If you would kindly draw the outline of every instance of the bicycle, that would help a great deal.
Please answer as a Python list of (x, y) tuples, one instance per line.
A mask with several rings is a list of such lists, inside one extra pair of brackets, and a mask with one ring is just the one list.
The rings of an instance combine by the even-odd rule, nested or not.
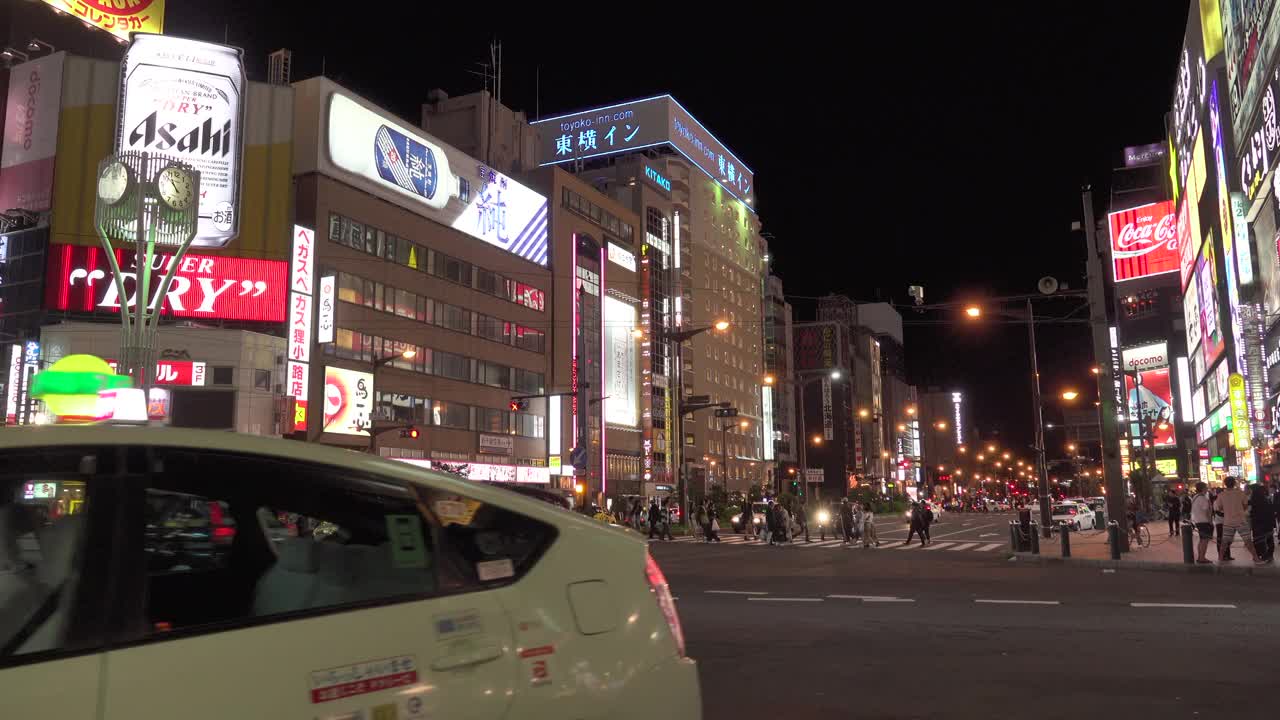
[(1130, 541), (1140, 547), (1150, 547), (1151, 543), (1151, 536), (1146, 523), (1142, 521), (1138, 521), (1136, 528), (1131, 525), (1128, 530), (1129, 537)]

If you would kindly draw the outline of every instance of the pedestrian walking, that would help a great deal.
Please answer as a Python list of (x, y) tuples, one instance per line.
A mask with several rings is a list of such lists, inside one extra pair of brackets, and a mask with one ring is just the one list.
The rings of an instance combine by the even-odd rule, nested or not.
[(648, 522), (649, 526), (648, 539), (653, 539), (655, 532), (660, 532), (661, 512), (656, 500), (652, 500), (648, 512)]
[(1255, 564), (1266, 564), (1259, 557), (1252, 541), (1252, 530), (1248, 516), (1248, 498), (1237, 486), (1238, 480), (1233, 476), (1228, 476), (1224, 482), (1226, 487), (1219, 495), (1214, 507), (1216, 511), (1222, 512), (1223, 539), (1220, 561), (1225, 559), (1224, 555), (1237, 535), (1241, 538), (1242, 543), (1251, 556)]
[(1214, 491), (1209, 495), (1213, 509), (1213, 522), (1216, 540), (1216, 546), (1220, 560), (1224, 560), (1229, 561), (1234, 560), (1230, 554), (1230, 542), (1224, 549), (1223, 542), (1223, 514), (1218, 508), (1217, 501), (1220, 491)]
[(930, 531), (931, 525), (934, 520), (934, 515), (932, 510), (928, 503), (921, 503), (921, 527), (923, 540), (923, 544), (927, 545), (931, 544), (931, 540)]
[(705, 504), (699, 506), (695, 516), (695, 521), (703, 535), (704, 542), (710, 542), (711, 538), (710, 523)]
[(802, 501), (797, 514), (797, 518), (799, 526), (799, 532), (803, 532), (805, 543), (811, 542), (809, 534), (809, 522), (807, 504)]
[(839, 514), (841, 529), (842, 545), (847, 544), (852, 542), (852, 528), (854, 517), (853, 509), (850, 504), (847, 498), (843, 498), (840, 505)]
[(1203, 482), (1198, 482), (1195, 487), (1195, 495), (1192, 499), (1189, 517), (1199, 536), (1198, 550), (1196, 562), (1200, 564), (1212, 564), (1205, 556), (1208, 546), (1215, 534), (1213, 521), (1214, 515), (1211, 502), (1207, 493), (1207, 485)]
[(720, 543), (721, 539), (719, 535), (720, 527), (717, 512), (714, 504), (710, 503), (708, 505), (708, 511), (710, 518), (709, 524), (710, 530), (710, 539), (715, 542)]
[(853, 545), (861, 540), (863, 532), (863, 511), (861, 503), (854, 502), (851, 503), (853, 510), (852, 535)]
[(865, 503), (863, 509), (863, 548), (878, 547), (880, 544), (877, 538), (873, 512), (870, 503)]
[(768, 545), (774, 545), (774, 540), (776, 528), (776, 516), (774, 512), (774, 504), (771, 500), (767, 506), (765, 512), (765, 530), (767, 537)]
[(1255, 551), (1258, 557), (1265, 562), (1273, 562), (1275, 547), (1275, 538), (1272, 531), (1276, 523), (1276, 513), (1272, 501), (1263, 485), (1257, 484), (1252, 486), (1249, 502), (1249, 515), (1251, 530), (1253, 534)]
[(909, 545), (914, 535), (919, 535), (922, 547), (925, 543), (924, 531), (921, 525), (923, 518), (920, 507), (919, 502), (913, 502), (912, 505), (909, 518), (909, 533), (908, 538), (904, 541), (904, 545)]
[(1167, 519), (1170, 537), (1180, 536), (1182, 502), (1177, 492), (1175, 490), (1169, 497), (1167, 501)]
[(774, 509), (775, 517), (775, 544), (782, 545), (789, 541), (790, 523), (790, 516), (785, 506), (781, 503), (775, 503)]

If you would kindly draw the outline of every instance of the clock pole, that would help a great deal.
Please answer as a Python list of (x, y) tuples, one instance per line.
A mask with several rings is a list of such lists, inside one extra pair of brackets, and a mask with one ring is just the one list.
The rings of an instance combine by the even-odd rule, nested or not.
[[(176, 271), (194, 239), (198, 224), (200, 173), (188, 164), (162, 154), (127, 151), (106, 158), (100, 163), (95, 208), (95, 222), (120, 300), (121, 332), (120, 372), (133, 377), (135, 386), (149, 393), (155, 367), (156, 333), (165, 298)], [(113, 242), (126, 246), (132, 245), (135, 253), (133, 272), (122, 271)], [(158, 275), (155, 266), (155, 257), (172, 254)], [(129, 274), (135, 281), (135, 292), (131, 297), (124, 284)]]

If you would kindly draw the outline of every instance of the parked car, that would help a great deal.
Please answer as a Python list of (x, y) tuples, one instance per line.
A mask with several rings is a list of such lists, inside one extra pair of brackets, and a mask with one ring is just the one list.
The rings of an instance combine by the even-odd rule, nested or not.
[[(0, 578), (0, 690), (6, 717), (156, 718), (181, 710), (183, 718), (285, 717), (651, 718), (654, 697), (662, 697), (663, 717), (700, 718), (701, 702), (696, 664), (686, 656), (680, 620), (665, 578), (642, 539), (536, 498), (348, 450), (232, 433), (141, 427), (15, 427), (0, 433), (0, 552), (26, 548), (22, 563)], [(78, 485), (84, 494), (56, 516), (24, 498), (23, 486), (33, 481)]]

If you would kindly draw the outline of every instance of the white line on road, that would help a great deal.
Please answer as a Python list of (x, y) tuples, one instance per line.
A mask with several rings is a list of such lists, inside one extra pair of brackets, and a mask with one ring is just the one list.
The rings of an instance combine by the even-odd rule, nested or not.
[(743, 591), (721, 590), (708, 590), (704, 593), (711, 594), (740, 595), (767, 595), (767, 592), (759, 591)]
[(976, 542), (972, 542), (970, 543), (961, 543), (957, 544), (949, 549), (949, 551), (965, 550), (981, 544)]
[(1016, 604), (1039, 605), (1059, 605), (1060, 601), (1034, 600), (1016, 600), (994, 599), (975, 599), (974, 602), (981, 604)]
[(1129, 605), (1135, 608), (1182, 608), (1205, 609), (1237, 609), (1237, 606), (1233, 604), (1214, 604), (1208, 603), (1204, 604), (1188, 603), (1142, 603), (1134, 602)]
[(872, 603), (914, 603), (915, 599), (901, 598), (877, 598), (875, 599), (867, 599), (863, 602)]
[(997, 536), (1001, 534), (999, 533), (983, 533), (979, 535), (980, 538), (985, 537)]
[(792, 602), (823, 602), (824, 598), (795, 598), (773, 597), (748, 597), (748, 601)]
[(912, 545), (908, 543), (903, 544), (898, 546), (892, 549), (903, 550), (907, 550), (912, 549), (916, 547), (921, 547), (918, 545)]
[(945, 548), (953, 544), (954, 543), (946, 542), (939, 544), (931, 543), (923, 549), (928, 550), (935, 550)]
[(896, 599), (896, 596), (861, 595), (832, 594), (825, 597), (832, 599), (851, 599), (868, 601), (869, 600), (889, 600)]
[(933, 535), (934, 538), (940, 538), (974, 531), (999, 525), (999, 523), (991, 523), (993, 524), (984, 525), (972, 528), (969, 528), (939, 535)]
[(977, 549), (977, 551), (982, 552), (987, 552), (1004, 546), (1004, 543), (991, 543)]

